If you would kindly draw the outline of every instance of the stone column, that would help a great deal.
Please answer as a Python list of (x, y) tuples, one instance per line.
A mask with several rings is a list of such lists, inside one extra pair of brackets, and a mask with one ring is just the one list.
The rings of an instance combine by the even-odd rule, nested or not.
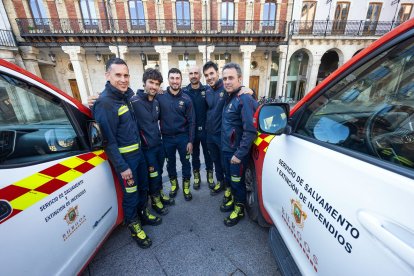
[(163, 82), (163, 86), (165, 89), (168, 85), (168, 72), (169, 68), (168, 57), (168, 53), (170, 53), (172, 49), (172, 46), (168, 45), (164, 45), (162, 46), (154, 46), (156, 52), (160, 54), (160, 60), (161, 72), (165, 81)]
[(87, 66), (84, 55), (85, 55), (85, 49), (79, 46), (62, 46), (62, 50), (69, 55), (75, 74), (76, 81), (78, 86), (81, 98), (83, 104), (87, 104), (87, 99), (89, 95), (91, 95), (90, 83), (88, 67)]
[[(199, 52), (203, 54), (203, 66), (207, 61), (211, 60), (210, 55), (211, 57), (211, 53), (213, 53), (215, 48), (215, 46), (213, 45), (208, 46), (204, 45), (199, 45), (198, 48)], [(202, 67), (201, 65), (200, 67)]]
[(126, 60), (126, 55), (128, 52), (128, 47), (126, 46), (109, 46), (110, 51), (116, 55), (116, 57), (123, 59), (125, 62)]
[(39, 66), (37, 59), (37, 55), (39, 54), (39, 50), (36, 48), (32, 46), (20, 46), (21, 54), (26, 70), (36, 75), (41, 78), (42, 78)]
[(287, 51), (287, 47), (285, 46), (279, 46), (279, 60), (278, 79), (276, 97), (278, 96), (283, 97), (284, 95), (283, 87), (285, 87), (287, 71), (286, 68)]
[(306, 94), (316, 86), (318, 71), (319, 71), (319, 67), (321, 63), (321, 59), (322, 55), (314, 55), (313, 57), (313, 61), (309, 70), (309, 66), (308, 68), (309, 72), (308, 75), (305, 93)]
[(12, 63), (16, 63), (14, 52), (14, 51), (6, 49), (0, 49), (0, 59), (3, 59), (7, 61)]
[(241, 45), (240, 48), (240, 50), (243, 54), (243, 85), (247, 87), (249, 86), (250, 68), (251, 58), (251, 54), (255, 51), (256, 47), (256, 45)]

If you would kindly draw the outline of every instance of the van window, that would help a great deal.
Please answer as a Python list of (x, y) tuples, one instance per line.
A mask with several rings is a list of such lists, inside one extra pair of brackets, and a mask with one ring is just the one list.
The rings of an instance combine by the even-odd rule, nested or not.
[(44, 162), (64, 156), (71, 152), (79, 149), (79, 142), (76, 134), (69, 120), (59, 99), (48, 94), (29, 84), (5, 74), (0, 74), (0, 165), (19, 165), (23, 164)]
[(299, 135), (306, 136), (324, 143), (342, 147), (381, 159), (403, 167), (414, 168), (414, 41), (411, 39), (393, 47), (387, 51), (372, 59), (344, 78), (309, 105), (295, 131)]

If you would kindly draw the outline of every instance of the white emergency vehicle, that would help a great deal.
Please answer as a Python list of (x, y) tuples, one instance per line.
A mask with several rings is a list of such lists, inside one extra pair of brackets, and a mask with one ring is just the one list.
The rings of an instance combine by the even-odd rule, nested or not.
[(102, 138), (99, 129), (91, 119), (91, 112), (80, 103), (39, 78), (10, 63), (0, 60), (0, 242), (0, 275), (74, 275), (80, 272), (115, 226), (122, 222), (121, 192), (115, 184), (116, 179), (105, 154), (102, 149)]
[(248, 206), (250, 216), (261, 224), (273, 224), (269, 233), (273, 252), (283, 274), (324, 275), (414, 275), (414, 55), (414, 19), (390, 32), (357, 55), (322, 82), (289, 111), (289, 106), (285, 104), (266, 104), (257, 111), (255, 118), (259, 133), (253, 149), (252, 161), (246, 173), (247, 187), (249, 191)]

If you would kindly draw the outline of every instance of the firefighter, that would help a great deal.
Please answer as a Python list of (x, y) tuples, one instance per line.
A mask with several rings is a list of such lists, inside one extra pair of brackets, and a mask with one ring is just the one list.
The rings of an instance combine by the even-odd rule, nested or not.
[(160, 108), (159, 103), (155, 96), (160, 89), (160, 85), (163, 81), (161, 73), (157, 70), (149, 68), (143, 73), (143, 80), (144, 90), (138, 90), (136, 95), (132, 97), (131, 101), (138, 123), (143, 151), (148, 168), (149, 186), (149, 191), (153, 210), (154, 210), (161, 215), (165, 215), (169, 212), (165, 205), (174, 205), (174, 200), (164, 193), (162, 189), (162, 177), (164, 162), (164, 150), (162, 144), (161, 135), (158, 123), (160, 112)]
[(183, 93), (181, 89), (182, 77), (181, 71), (176, 68), (171, 68), (168, 73), (169, 86), (165, 92), (157, 95), (157, 100), (159, 101), (161, 110), (160, 123), (164, 149), (167, 159), (167, 170), (171, 185), (170, 197), (175, 197), (179, 188), (177, 177), (176, 164), (176, 151), (178, 151), (182, 167), (183, 188), (184, 200), (189, 201), (193, 198), (190, 189), (191, 165), (189, 160), (193, 147), (195, 124), (194, 120), (195, 116), (192, 102), (190, 97)]
[(129, 70), (125, 61), (119, 58), (113, 58), (107, 62), (105, 75), (107, 82), (104, 90), (93, 106), (93, 114), (96, 121), (100, 124), (105, 141), (105, 151), (118, 174), (123, 193), (123, 201), (122, 205), (126, 222), (133, 238), (141, 248), (147, 248), (151, 246), (152, 242), (142, 228), (142, 224), (157, 225), (161, 223), (161, 218), (151, 215), (146, 206), (148, 185), (147, 168), (141, 148), (140, 141), (139, 132), (130, 103), (130, 99), (134, 93), (129, 87)]
[(244, 174), (248, 161), (250, 148), (256, 136), (256, 130), (253, 123), (253, 117), (258, 105), (256, 100), (250, 95), (240, 93), (242, 80), (242, 74), (240, 66), (234, 63), (228, 63), (223, 67), (222, 76), (225, 91), (230, 96), (226, 99), (223, 111), (221, 129), (222, 133), (221, 140), (221, 145), (223, 156), (223, 162), (226, 178), (231, 187), (232, 193), (234, 197), (234, 208), (228, 217), (224, 219), (225, 226), (235, 226), (244, 215), (244, 207), (246, 200), (246, 187), (244, 181)]
[(210, 187), (214, 187), (213, 167), (213, 163), (207, 148), (205, 127), (207, 106), (205, 98), (206, 90), (205, 86), (201, 84), (200, 80), (201, 76), (201, 72), (199, 66), (193, 66), (189, 68), (189, 74), (190, 84), (183, 89), (183, 92), (189, 96), (192, 100), (195, 112), (195, 134), (193, 146), (192, 161), (193, 173), (194, 179), (193, 188), (196, 190), (200, 189), (200, 181), (201, 183), (200, 174), (200, 144), (201, 144), (203, 151), (207, 175), (207, 182)]

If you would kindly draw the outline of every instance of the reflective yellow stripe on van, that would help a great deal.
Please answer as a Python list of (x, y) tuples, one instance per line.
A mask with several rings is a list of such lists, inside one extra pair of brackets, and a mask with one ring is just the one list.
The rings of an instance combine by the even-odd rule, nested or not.
[(137, 143), (138, 144), (129, 145), (131, 146), (120, 147), (119, 149), (120, 153), (126, 153), (134, 151), (139, 149), (139, 144)]
[(122, 105), (118, 110), (118, 116), (120, 116), (129, 111), (128, 106), (126, 105)]

